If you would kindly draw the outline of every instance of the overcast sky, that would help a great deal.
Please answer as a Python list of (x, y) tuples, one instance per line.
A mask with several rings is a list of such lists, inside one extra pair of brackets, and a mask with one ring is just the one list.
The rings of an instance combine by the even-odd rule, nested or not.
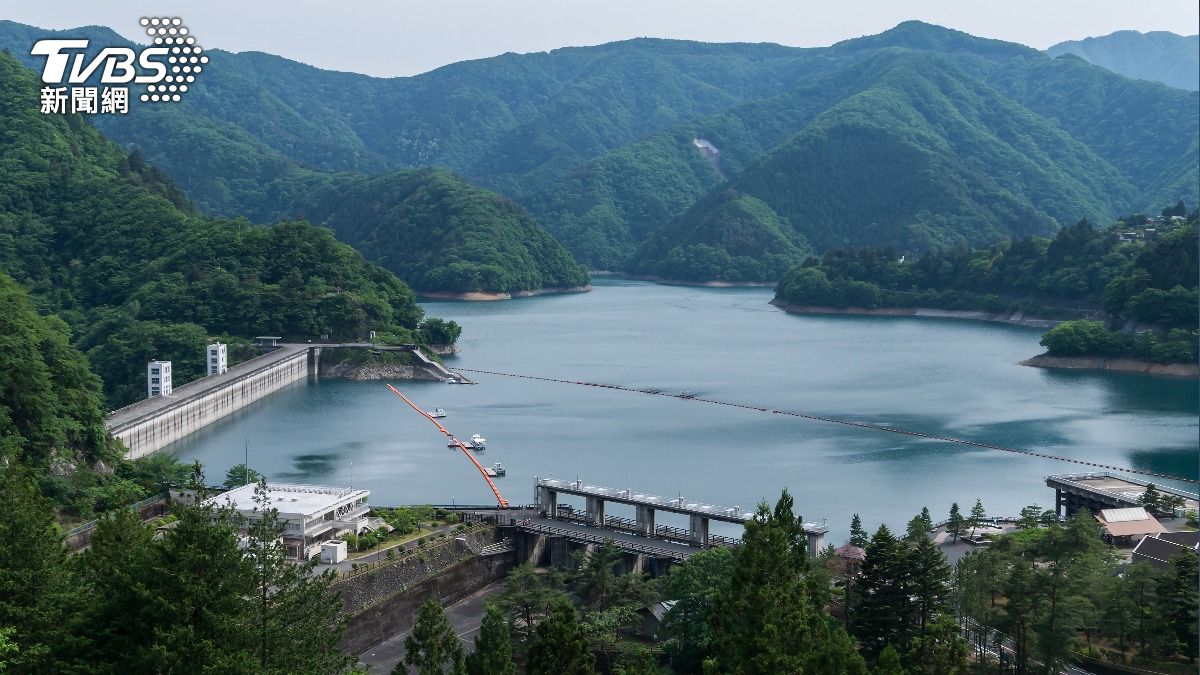
[(962, 30), (975, 35), (1023, 43), (1041, 49), (1061, 41), (1107, 34), (1119, 30), (1162, 30), (1189, 35), (1197, 33), (1200, 14), (1196, 0), (822, 0), (424, 0), (376, 0), (371, 2), (347, 0), (2, 0), (0, 17), (51, 29), (93, 24), (106, 25), (133, 40), (146, 41), (137, 22), (141, 16), (180, 16), (204, 47), (240, 51), (265, 51), (325, 68), (387, 76), (416, 74), (452, 62), (512, 52), (531, 52), (645, 36), (720, 42), (772, 42), (795, 46), (826, 46), (840, 40), (881, 32), (904, 20), (917, 19)]

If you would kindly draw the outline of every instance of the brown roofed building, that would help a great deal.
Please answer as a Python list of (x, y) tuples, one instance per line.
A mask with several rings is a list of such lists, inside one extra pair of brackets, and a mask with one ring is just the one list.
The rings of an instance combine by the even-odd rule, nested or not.
[(1166, 532), (1166, 528), (1142, 507), (1132, 507), (1130, 508), (1106, 509), (1100, 511), (1096, 518), (1106, 530), (1107, 536), (1116, 545), (1129, 545), (1133, 539)]

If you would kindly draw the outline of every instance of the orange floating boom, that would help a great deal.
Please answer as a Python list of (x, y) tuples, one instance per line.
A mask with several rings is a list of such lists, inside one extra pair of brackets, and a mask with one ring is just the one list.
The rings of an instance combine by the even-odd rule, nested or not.
[(484, 468), (468, 450), (469, 449), (441, 424), (424, 410), (415, 404), (391, 384), (385, 385), (395, 394), (416, 411), (437, 426), (440, 431), (455, 442), (457, 446), (474, 465), (490, 487), (501, 507), (508, 507), (508, 502), (502, 496), (497, 486), (487, 474)]

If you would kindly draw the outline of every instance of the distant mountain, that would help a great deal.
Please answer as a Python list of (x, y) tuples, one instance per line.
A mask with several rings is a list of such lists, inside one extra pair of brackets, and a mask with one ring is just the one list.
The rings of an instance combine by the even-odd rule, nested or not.
[(1053, 57), (1069, 54), (1076, 55), (1091, 63), (1128, 77), (1159, 82), (1174, 87), (1190, 91), (1200, 90), (1200, 35), (1182, 36), (1169, 32), (1158, 31), (1146, 33), (1126, 30), (1103, 36), (1059, 43), (1047, 49), (1046, 53)]
[[(721, 177), (702, 159), (692, 141), (701, 137), (717, 148), (728, 187), (761, 200), (820, 252), (846, 246), (884, 245), (916, 251), (963, 245), (979, 246), (1012, 236), (1049, 233), (1084, 216), (1100, 222), (1181, 199), (1198, 202), (1197, 96), (1127, 79), (1075, 59), (1053, 60), (1020, 45), (1003, 46), (975, 38), (932, 26), (905, 24), (891, 32), (865, 39), (881, 49), (865, 49), (856, 40), (836, 47), (857, 55), (791, 91), (678, 126), (587, 162), (527, 201), (536, 218), (593, 267), (620, 268), (625, 252), (648, 240), (659, 227), (676, 232), (693, 231), (672, 219), (698, 217), (691, 205), (711, 203), (703, 195), (728, 189)], [(645, 274), (655, 254), (638, 252), (636, 265)], [(944, 52), (900, 47), (915, 44), (954, 45)]]
[(791, 224), (758, 198), (729, 189), (719, 189), (694, 205), (688, 212), (659, 229), (640, 247), (628, 267), (632, 272), (672, 281), (760, 282), (780, 278), (790, 267), (806, 261), (812, 251), (804, 237), (796, 233)]
[[(778, 265), (763, 256), (867, 245), (919, 250), (984, 245), (1012, 236), (1046, 234), (1085, 215), (1100, 222), (1167, 203), (1200, 201), (1200, 101), (1195, 94), (1124, 77), (1072, 57), (1054, 59), (1032, 48), (908, 21), (889, 31), (816, 50), (774, 45), (710, 44), (647, 39), (458, 63), (416, 77), (384, 79), (324, 71), (266, 54), (214, 52), (205, 76), (185, 102), (94, 120), (104, 133), (140, 152), (171, 175), (206, 211), (245, 214), (256, 221), (301, 214), (331, 224), (352, 241), (381, 222), (375, 214), (406, 214), (394, 223), (425, 222), (402, 194), (415, 178), (402, 172), (387, 179), (350, 178), (346, 172), (377, 175), (429, 165), (450, 169), (468, 180), (497, 190), (528, 209), (534, 219), (592, 269), (632, 269), (664, 277), (666, 260), (715, 260), (722, 276), (773, 274)], [(507, 214), (504, 208), (479, 211), (497, 223), (470, 231), (497, 237), (489, 247), (456, 247), (465, 237), (435, 237), (436, 255), (363, 248), (419, 285), (450, 278), (432, 271), (431, 261), (456, 259), (463, 251), (509, 250), (498, 242), (535, 225)], [(318, 197), (329, 184), (356, 196), (352, 222), (324, 209)], [(0, 44), (22, 54), (39, 30), (0, 21)], [(577, 273), (553, 261), (547, 268), (479, 278), (565, 279)], [(755, 237), (723, 236), (720, 222), (756, 230)], [(347, 186), (355, 180), (382, 192), (375, 196)], [(461, 258), (483, 270), (497, 258)], [(776, 241), (779, 248), (754, 252), (761, 241)], [(382, 240), (416, 241), (397, 231)]]

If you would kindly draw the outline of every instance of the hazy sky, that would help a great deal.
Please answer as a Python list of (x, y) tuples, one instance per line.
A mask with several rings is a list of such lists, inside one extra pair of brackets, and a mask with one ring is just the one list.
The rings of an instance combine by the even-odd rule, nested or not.
[(370, 2), (325, 0), (2, 0), (0, 17), (47, 28), (67, 28), (92, 24), (106, 25), (133, 40), (146, 40), (136, 21), (142, 16), (180, 16), (205, 47), (236, 51), (261, 50), (322, 67), (384, 76), (416, 74), (452, 62), (512, 52), (543, 51), (564, 46), (589, 45), (642, 36), (721, 42), (772, 42), (796, 46), (824, 46), (849, 38), (881, 32), (904, 20), (917, 19), (984, 36), (1045, 48), (1055, 43), (1127, 29), (1196, 34), (1200, 21), (1196, 0), (912, 0), (580, 0), (377, 0)]

